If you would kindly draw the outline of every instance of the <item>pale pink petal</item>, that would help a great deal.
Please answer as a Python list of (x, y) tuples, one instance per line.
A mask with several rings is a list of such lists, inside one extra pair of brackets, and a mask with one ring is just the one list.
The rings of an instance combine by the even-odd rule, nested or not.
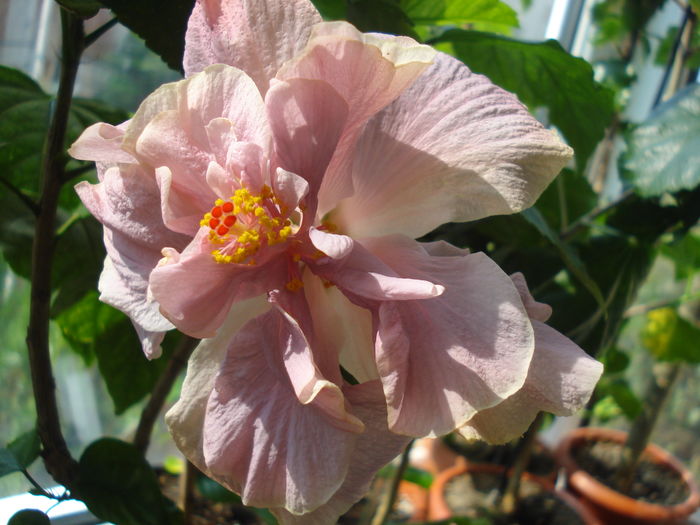
[[(357, 438), (357, 431), (364, 430), (362, 423), (349, 413), (344, 416), (354, 421), (332, 419), (312, 398), (308, 404), (300, 404), (288, 374), (290, 370), (284, 362), (306, 345), (303, 335), (279, 310), (272, 310), (250, 322), (237, 333), (228, 350), (209, 399), (204, 423), (203, 452), (208, 471), (217, 479), (240, 493), (245, 504), (264, 507), (283, 507), (296, 514), (312, 511), (327, 501), (338, 489), (345, 478)], [(344, 396), (338, 387), (330, 383), (322, 388), (342, 402)]]
[(366, 431), (358, 438), (344, 482), (331, 498), (324, 504), (312, 512), (301, 516), (296, 516), (283, 509), (275, 508), (271, 509), (278, 519), (281, 525), (327, 525), (336, 523), (339, 516), (346, 512), (351, 506), (365, 496), (377, 471), (400, 453), (408, 443), (410, 438), (392, 433), (387, 428), (387, 419), (386, 406), (380, 383), (374, 381), (369, 383), (345, 387), (344, 391), (356, 414), (365, 423)]
[(329, 233), (313, 227), (309, 229), (309, 237), (313, 245), (319, 250), (332, 259), (342, 259), (351, 253), (353, 246), (353, 241), (349, 236)]
[(189, 20), (185, 40), (184, 69), (188, 77), (212, 64), (221, 63), (235, 66), (247, 72), (257, 85), (261, 93), (266, 93), (269, 82), (283, 63), (295, 56), (306, 44), (312, 26), (322, 19), (309, 0), (241, 0), (237, 1), (215, 0), (197, 0)]
[(123, 129), (104, 123), (96, 123), (87, 128), (73, 144), (68, 151), (69, 155), (77, 159), (116, 163), (117, 162), (130, 163), (134, 163), (135, 160), (132, 155), (121, 149), (124, 133)]
[[(166, 165), (155, 169), (155, 177), (160, 193), (160, 200), (159, 204), (164, 224), (173, 231), (192, 237), (200, 229), (200, 222), (205, 212), (210, 210), (217, 197), (213, 190), (207, 185), (207, 191), (211, 193), (210, 197), (191, 194), (186, 185), (173, 184), (173, 174)], [(208, 168), (203, 178), (207, 179), (209, 172)]]
[(517, 212), (530, 206), (571, 157), (573, 151), (561, 142), (554, 132), (544, 129), (515, 97), (494, 85), (485, 77), (471, 73), (460, 61), (439, 52), (433, 65), (393, 103), (369, 122), (358, 142), (353, 157), (353, 181), (355, 192), (330, 218), (352, 237), (377, 236), (392, 233), (401, 233), (417, 238), (446, 222), (475, 220), (486, 216)]
[(289, 172), (281, 168), (277, 168), (273, 182), (273, 189), (276, 196), (289, 210), (294, 210), (299, 204), (302, 199), (308, 194), (309, 186), (307, 181), (295, 173)]
[(270, 305), (265, 296), (258, 297), (239, 302), (233, 305), (227, 318), (215, 338), (202, 340), (188, 361), (187, 372), (178, 401), (166, 414), (165, 419), (176, 445), (197, 468), (209, 475), (204, 459), (202, 437), (207, 401), (214, 387), (214, 381), (235, 333), (251, 319), (269, 310)]
[(378, 378), (374, 355), (374, 334), (372, 328), (372, 316), (368, 309), (358, 307), (352, 303), (334, 286), (328, 286), (320, 279), (310, 272), (304, 272), (304, 290), (314, 322), (316, 336), (322, 347), (333, 349), (339, 354), (340, 364), (361, 383)]
[(348, 106), (348, 119), (323, 183), (319, 195), (319, 212), (321, 216), (334, 207), (339, 200), (350, 195), (352, 191), (352, 183), (350, 175), (350, 153), (355, 144), (358, 134), (369, 118), (397, 98), (432, 62), (435, 52), (431, 47), (421, 45), (409, 38), (363, 34), (346, 22), (329, 22), (316, 25), (305, 50), (281, 68), (277, 75), (280, 81), (299, 78), (321, 80), (327, 83), (344, 99)]
[(210, 140), (213, 130), (209, 124), (218, 119), (225, 119), (231, 122), (231, 128), (227, 133), (219, 135), (221, 140), (234, 140), (258, 144), (267, 154), (270, 150), (271, 137), (263, 100), (253, 81), (242, 71), (232, 67), (220, 64), (209, 67), (204, 71), (184, 80), (163, 85), (144, 100), (131, 120), (124, 136), (123, 146), (126, 151), (134, 153), (140, 136), (148, 124), (161, 113), (176, 110), (179, 130), (188, 136), (188, 140), (200, 150), (209, 152), (211, 147)]
[(136, 165), (123, 165), (106, 169), (101, 183), (93, 185), (83, 181), (76, 186), (76, 191), (87, 208), (105, 227), (104, 238), (108, 256), (99, 284), (102, 300), (127, 314), (139, 331), (148, 358), (158, 357), (160, 351), (159, 346), (163, 331), (171, 329), (172, 325), (158, 312), (158, 305), (147, 298), (148, 276), (160, 258), (160, 248), (165, 245), (183, 248), (187, 242), (186, 238), (167, 229), (161, 220), (158, 202), (158, 189), (153, 179)]
[(537, 302), (531, 294), (524, 276), (522, 273), (518, 272), (510, 275), (510, 277), (517, 288), (524, 306), (530, 318), (537, 321), (544, 322), (548, 320), (552, 313), (552, 309), (548, 304)]
[[(438, 296), (443, 293), (445, 287), (427, 280), (400, 276), (391, 268), (357, 242), (353, 242), (350, 253), (344, 253), (343, 258), (335, 259), (321, 257), (318, 261), (309, 262), (309, 266), (313, 272), (325, 279), (331, 284), (338, 286), (343, 292), (362, 298), (372, 300), (413, 300), (430, 298)], [(333, 237), (321, 244), (327, 244), (332, 251)], [(321, 236), (319, 231), (316, 235), (317, 241), (321, 242), (328, 234)], [(350, 244), (338, 241), (334, 244)]]
[(570, 340), (552, 328), (538, 321), (533, 321), (535, 336), (535, 350), (526, 381), (522, 389), (500, 404), (476, 414), (460, 431), (465, 437), (483, 439), (491, 443), (505, 443), (523, 434), (539, 411), (546, 411), (562, 416), (570, 415), (581, 409), (588, 401), (603, 370), (602, 364), (592, 358)]
[(317, 194), (325, 173), (348, 119), (348, 105), (335, 89), (327, 83), (320, 80), (294, 78), (285, 82), (274, 81), (265, 99), (269, 119), (273, 132), (277, 163), (286, 170), (296, 173), (308, 181), (313, 197)]
[(439, 297), (419, 301), (383, 302), (376, 307), (378, 326), (376, 349), (377, 366), (387, 398), (390, 428), (393, 432), (416, 436), (445, 434), (467, 422), (477, 412), (498, 404), (521, 388), (526, 378), (534, 347), (534, 337), (532, 327), (513, 283), (494, 262), (481, 253), (456, 256), (431, 256), (416, 242), (404, 237), (395, 236), (381, 239), (362, 240), (363, 245), (401, 276), (428, 280), (444, 286), (445, 292)]
[[(259, 194), (264, 184), (269, 184), (268, 161), (265, 157), (265, 153), (259, 145), (249, 142), (232, 142), (229, 147), (226, 158), (226, 170), (234, 175), (233, 180), (237, 186), (242, 185), (246, 187), (255, 194)], [(227, 199), (234, 193), (230, 193), (222, 198)]]
[(226, 159), (229, 145), (237, 141), (233, 124), (229, 119), (222, 117), (218, 117), (211, 120), (205, 127), (208, 140), (209, 150), (213, 155), (215, 162), (222, 166), (226, 166)]
[(224, 321), (233, 303), (265, 293), (272, 289), (284, 286), (286, 271), (285, 259), (278, 258), (252, 265), (216, 263), (209, 249), (201, 249), (197, 246), (206, 242), (208, 228), (202, 228), (197, 236), (179, 258), (167, 257), (151, 272), (149, 282), (150, 290), (154, 298), (160, 305), (162, 314), (173, 323), (179, 330), (193, 337), (204, 338), (213, 336)]
[[(208, 166), (205, 177), (207, 185), (211, 188), (215, 195), (224, 200), (228, 199), (233, 195), (234, 191), (240, 187), (224, 168), (217, 162), (211, 161)], [(172, 177), (168, 170), (166, 177), (171, 179)]]

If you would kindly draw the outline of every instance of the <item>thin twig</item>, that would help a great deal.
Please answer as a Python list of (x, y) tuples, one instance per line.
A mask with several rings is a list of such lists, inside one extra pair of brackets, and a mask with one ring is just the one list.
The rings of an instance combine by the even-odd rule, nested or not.
[(133, 442), (134, 446), (144, 454), (148, 448), (153, 427), (167, 397), (170, 392), (175, 381), (186, 365), (189, 357), (199, 340), (183, 335), (165, 368), (155, 385), (150, 398), (142, 412)]
[(410, 451), (414, 442), (412, 439), (406, 447), (401, 457), (400, 463), (393, 475), (389, 489), (384, 492), (384, 496), (370, 525), (384, 525), (387, 521), (393, 508), (396, 497), (398, 492), (398, 488), (408, 465)]
[(42, 454), (48, 472), (61, 484), (70, 487), (77, 476), (77, 464), (70, 454), (61, 430), (49, 349), (49, 332), (50, 304), (52, 287), (51, 274), (54, 246), (54, 230), (62, 175), (64, 170), (63, 153), (70, 106), (83, 43), (83, 21), (65, 10), (61, 10), (63, 43), (60, 81), (55, 106), (43, 151), (42, 166), (42, 189), (40, 201), (40, 211), (36, 222), (32, 253), (31, 292), (30, 313), (27, 340), (31, 376), (37, 412), (37, 428), (43, 447)]
[(110, 29), (118, 23), (118, 19), (115, 17), (110, 20), (87, 35), (84, 39), (84, 47), (87, 48), (92, 44)]

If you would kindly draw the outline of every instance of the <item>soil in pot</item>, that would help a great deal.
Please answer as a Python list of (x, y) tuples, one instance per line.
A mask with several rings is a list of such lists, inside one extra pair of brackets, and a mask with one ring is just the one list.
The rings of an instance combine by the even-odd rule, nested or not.
[[(444, 438), (447, 445), (453, 450), (464, 457), (471, 463), (486, 463), (508, 467), (512, 465), (517, 452), (516, 448), (517, 442), (513, 442), (502, 445), (491, 445), (483, 441), (475, 440), (471, 441), (467, 440), (457, 433), (452, 433)], [(530, 473), (543, 477), (552, 477), (553, 480), (556, 475), (556, 461), (553, 455), (545, 446), (538, 442), (534, 450), (526, 469)]]
[(583, 443), (572, 451), (574, 458), (578, 465), (602, 483), (614, 490), (634, 499), (660, 505), (670, 506), (679, 504), (687, 500), (690, 494), (689, 487), (677, 472), (665, 465), (654, 462), (650, 458), (643, 456), (637, 468), (631, 486), (626, 490), (619, 483), (616, 475), (622, 464), (622, 444), (609, 441), (589, 441)]
[(498, 512), (495, 507), (502, 479), (502, 472), (492, 471), (463, 472), (452, 477), (444, 484), (443, 492), (446, 504), (453, 516), (462, 516), (470, 518), (486, 518), (494, 525), (585, 525), (589, 523), (581, 517), (578, 512), (554, 492), (543, 487), (543, 482), (525, 478), (521, 482), (520, 499), (514, 512), (508, 515)]

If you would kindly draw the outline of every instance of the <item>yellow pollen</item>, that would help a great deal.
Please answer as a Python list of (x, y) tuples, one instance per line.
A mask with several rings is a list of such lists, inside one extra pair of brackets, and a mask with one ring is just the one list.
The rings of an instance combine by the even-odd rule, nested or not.
[(269, 186), (264, 185), (259, 195), (252, 194), (249, 189), (244, 187), (237, 189), (227, 202), (217, 198), (211, 211), (207, 212), (200, 221), (200, 226), (209, 228), (208, 236), (210, 243), (224, 246), (211, 252), (214, 260), (218, 263), (256, 264), (253, 257), (265, 243), (269, 246), (285, 242), (292, 234), (291, 220), (281, 217), (282, 207)]
[(293, 278), (292, 280), (286, 283), (285, 287), (290, 291), (295, 292), (300, 290), (304, 286), (302, 281), (301, 280), (297, 278)]

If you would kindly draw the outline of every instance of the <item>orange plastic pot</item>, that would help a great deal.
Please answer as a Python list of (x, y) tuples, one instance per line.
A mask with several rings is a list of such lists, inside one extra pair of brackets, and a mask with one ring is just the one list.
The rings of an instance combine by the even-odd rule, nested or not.
[[(429, 520), (434, 521), (444, 520), (453, 517), (453, 513), (447, 504), (445, 494), (446, 485), (454, 478), (465, 473), (483, 473), (500, 475), (505, 470), (503, 466), (485, 463), (469, 463), (461, 457), (455, 466), (440, 473), (434, 480), (429, 492), (429, 505), (428, 514)], [(550, 491), (555, 493), (558, 498), (562, 500), (575, 510), (584, 522), (588, 525), (604, 525), (591, 512), (567, 493), (555, 490), (553, 485), (549, 479), (539, 477), (524, 472), (523, 479), (536, 483), (542, 487), (543, 491)]]
[(624, 444), (627, 439), (627, 433), (610, 429), (596, 428), (579, 428), (565, 437), (556, 450), (557, 459), (566, 472), (568, 489), (577, 496), (598, 515), (603, 523), (618, 525), (636, 525), (673, 524), (682, 522), (700, 506), (700, 494), (690, 472), (686, 469), (670, 454), (657, 446), (649, 444), (644, 452), (651, 461), (664, 465), (677, 473), (688, 486), (689, 495), (685, 502), (671, 506), (667, 506), (640, 501), (629, 497), (608, 487), (580, 468), (574, 458), (573, 452), (585, 442), (596, 441), (604, 441)]

